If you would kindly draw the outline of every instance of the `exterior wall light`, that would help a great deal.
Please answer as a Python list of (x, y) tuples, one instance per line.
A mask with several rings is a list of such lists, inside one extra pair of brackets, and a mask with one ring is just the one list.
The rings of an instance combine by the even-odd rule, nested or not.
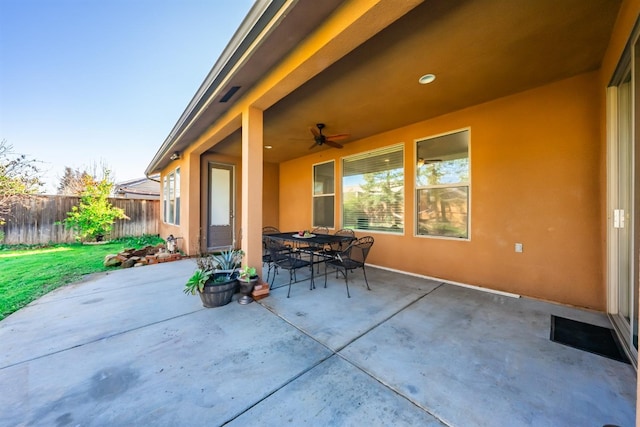
[(180, 158), (180, 153), (178, 151), (174, 152), (170, 157), (170, 160), (176, 160)]

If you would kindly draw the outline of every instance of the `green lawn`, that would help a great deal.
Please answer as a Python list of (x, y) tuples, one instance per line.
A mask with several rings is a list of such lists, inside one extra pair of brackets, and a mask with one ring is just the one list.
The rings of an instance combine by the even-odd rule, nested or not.
[(159, 238), (154, 236), (146, 236), (139, 238), (122, 239), (102, 245), (67, 244), (35, 249), (27, 249), (3, 248), (0, 252), (0, 320), (23, 307), (32, 301), (52, 290), (64, 285), (78, 280), (84, 275), (114, 269), (114, 267), (103, 267), (104, 255), (114, 254), (124, 249), (133, 247), (142, 248), (148, 244), (153, 245), (163, 241)]

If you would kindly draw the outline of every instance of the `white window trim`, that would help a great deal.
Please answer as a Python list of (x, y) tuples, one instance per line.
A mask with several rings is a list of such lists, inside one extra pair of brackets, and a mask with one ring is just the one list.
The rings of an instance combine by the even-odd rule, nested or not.
[[(162, 220), (164, 224), (176, 226), (181, 225), (176, 220), (178, 215), (177, 196), (176, 190), (179, 189), (180, 185), (177, 181), (180, 169), (179, 166), (163, 176), (162, 183), (162, 205), (163, 209), (162, 216)], [(171, 206), (169, 196), (172, 192), (167, 193), (167, 187), (172, 182), (171, 177), (173, 174), (173, 198), (174, 202), (173, 207), (173, 222), (168, 222), (169, 214), (168, 210)]]
[[(337, 198), (336, 195), (336, 163), (335, 159), (333, 159), (326, 161), (312, 164), (311, 171), (312, 169), (311, 192), (312, 197), (311, 212), (311, 222), (312, 227), (316, 227), (315, 221), (314, 202), (314, 197), (322, 197), (333, 196), (334, 200), (333, 213), (333, 227), (327, 227), (331, 230), (337, 229), (336, 223), (337, 224), (335, 212)], [(315, 167), (321, 165), (330, 163), (333, 163), (333, 193), (327, 194), (316, 195), (314, 186), (315, 184)]]
[(407, 230), (406, 211), (407, 205), (407, 182), (406, 159), (406, 142), (400, 142), (384, 146), (383, 146), (349, 155), (340, 157), (339, 162), (339, 168), (335, 170), (339, 177), (340, 210), (339, 214), (341, 227), (344, 228), (344, 209), (343, 205), (344, 201), (344, 190), (342, 186), (344, 159), (360, 156), (370, 153), (374, 153), (381, 150), (390, 149), (397, 147), (401, 147), (403, 154), (402, 159), (403, 181), (403, 195), (404, 199), (403, 222), (403, 228), (402, 232), (393, 232), (387, 231), (370, 229), (372, 230), (354, 229), (354, 231), (366, 232), (368, 234), (384, 234), (392, 236), (407, 236)]
[[(470, 242), (472, 238), (472, 180), (472, 135), (471, 126), (461, 128), (428, 136), (417, 138), (413, 140), (412, 154), (413, 172), (412, 180), (413, 200), (413, 213), (414, 221), (413, 237), (420, 238), (446, 240), (460, 242)], [(417, 187), (416, 178), (417, 143), (426, 140), (461, 132), (468, 131), (469, 135), (468, 147), (469, 165), (468, 198), (467, 235), (465, 238), (459, 237), (441, 236), (418, 234), (418, 217), (417, 213), (418, 205), (418, 200), (417, 193), (419, 189), (425, 187)], [(449, 187), (452, 185), (443, 185), (443, 187)], [(435, 188), (438, 186), (433, 186), (429, 188)]]

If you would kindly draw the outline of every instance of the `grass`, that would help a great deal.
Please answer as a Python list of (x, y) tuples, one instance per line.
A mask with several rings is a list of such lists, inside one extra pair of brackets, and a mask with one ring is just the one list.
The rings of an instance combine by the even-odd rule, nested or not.
[(23, 307), (41, 296), (59, 287), (79, 280), (85, 275), (114, 269), (114, 267), (103, 267), (104, 255), (116, 253), (126, 248), (141, 248), (147, 245), (153, 245), (164, 241), (156, 236), (144, 236), (133, 238), (124, 238), (101, 245), (61, 244), (44, 247), (27, 247), (23, 246), (15, 247), (2, 246), (0, 252), (0, 320)]

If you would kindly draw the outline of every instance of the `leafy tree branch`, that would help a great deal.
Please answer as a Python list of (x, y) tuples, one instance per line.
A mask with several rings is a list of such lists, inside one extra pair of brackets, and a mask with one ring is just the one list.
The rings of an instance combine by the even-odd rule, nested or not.
[(19, 203), (30, 195), (37, 194), (41, 191), (42, 182), (40, 176), (41, 173), (37, 165), (37, 161), (29, 158), (23, 154), (14, 154), (12, 145), (8, 144), (6, 140), (0, 140), (0, 225), (5, 223), (10, 212), (12, 205)]

